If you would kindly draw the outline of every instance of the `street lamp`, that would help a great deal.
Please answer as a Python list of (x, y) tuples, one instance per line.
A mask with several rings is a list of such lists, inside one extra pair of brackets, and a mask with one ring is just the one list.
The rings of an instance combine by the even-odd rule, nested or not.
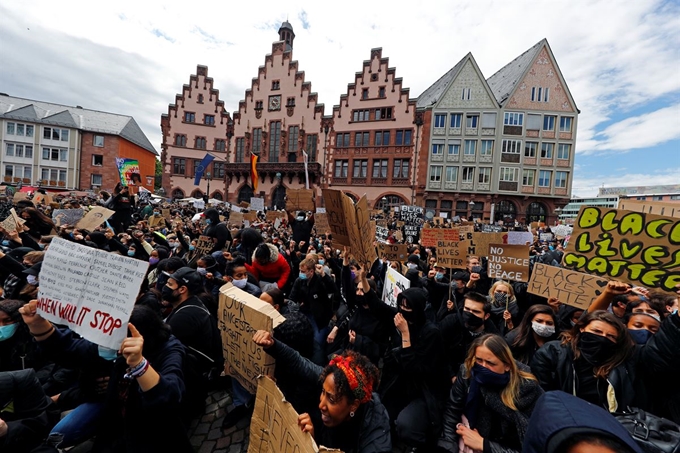
[(472, 218), (472, 212), (474, 208), (475, 204), (474, 201), (470, 200), (468, 204), (469, 206), (469, 212), (470, 210), (469, 218)]
[(389, 210), (388, 201), (386, 197), (382, 197), (381, 199), (383, 214), (384, 212), (385, 217), (387, 217)]
[(424, 123), (422, 111), (416, 111), (413, 123), (416, 125), (416, 138), (414, 150), (414, 159), (412, 167), (413, 167), (411, 205), (415, 205), (416, 193), (416, 174), (418, 159), (418, 154), (419, 132), (420, 128)]
[(206, 203), (208, 203), (210, 198), (210, 188), (211, 174), (210, 172), (206, 172), (205, 174), (207, 179), (207, 186)]

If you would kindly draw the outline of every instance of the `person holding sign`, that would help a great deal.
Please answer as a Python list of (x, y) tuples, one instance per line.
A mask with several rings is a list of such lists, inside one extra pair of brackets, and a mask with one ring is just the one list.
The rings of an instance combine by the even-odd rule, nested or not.
[(490, 319), (496, 327), (500, 335), (503, 336), (508, 332), (514, 329), (519, 315), (519, 309), (512, 285), (504, 281), (496, 281), (490, 289), (488, 297), (491, 303), (491, 314)]

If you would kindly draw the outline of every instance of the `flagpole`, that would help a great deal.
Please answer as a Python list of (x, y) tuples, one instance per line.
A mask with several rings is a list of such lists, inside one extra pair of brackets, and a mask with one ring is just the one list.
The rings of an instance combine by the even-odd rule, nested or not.
[(308, 164), (308, 155), (305, 151), (301, 151), (303, 152), (304, 162), (305, 175), (306, 179), (305, 187), (308, 191), (309, 189), (309, 183)]

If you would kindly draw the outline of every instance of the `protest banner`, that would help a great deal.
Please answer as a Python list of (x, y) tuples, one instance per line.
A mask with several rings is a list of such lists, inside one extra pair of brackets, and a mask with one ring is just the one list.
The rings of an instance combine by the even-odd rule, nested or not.
[(76, 228), (89, 231), (93, 231), (103, 223), (107, 221), (115, 212), (115, 211), (99, 206), (90, 209), (90, 211), (80, 220), (75, 224)]
[(257, 376), (264, 375), (273, 376), (275, 362), (272, 356), (266, 354), (262, 348), (254, 343), (252, 337), (256, 330), (265, 330), (271, 333), (275, 327), (282, 323), (285, 319), (273, 306), (235, 287), (230, 282), (220, 288), (218, 320), (219, 329), (221, 333), (226, 372), (237, 379), (250, 393), (255, 394), (257, 389)]
[[(451, 229), (449, 234), (445, 236), (440, 236), (437, 241), (436, 247), (437, 255), (437, 263), (438, 265), (448, 269), (460, 269), (465, 268), (468, 254), (467, 253), (468, 244), (467, 241), (460, 241), (459, 233), (457, 229)], [(447, 231), (443, 229), (439, 231)]]
[(405, 241), (408, 243), (414, 244), (418, 242), (419, 238), (420, 231), (420, 227), (416, 225), (406, 224), (403, 227)]
[[(0, 223), (0, 228), (9, 233), (17, 230), (17, 224), (16, 217), (10, 212), (8, 216), (1, 222)], [(12, 207), (11, 211), (13, 212), (14, 210)]]
[(316, 213), (319, 214), (324, 213), (325, 215), (326, 211), (326, 208), (324, 207), (317, 207), (316, 209)]
[(506, 234), (508, 234), (508, 238), (507, 243), (513, 245), (527, 245), (527, 243), (532, 244), (534, 241), (534, 237), (531, 232), (523, 231), (510, 231)]
[(458, 228), (460, 235), (461, 240), (471, 240), (472, 238), (472, 233), (474, 233), (474, 227), (475, 226), (467, 224), (469, 225), (459, 225), (455, 227)]
[(329, 222), (328, 221), (328, 217), (326, 213), (315, 213), (314, 216), (315, 227), (318, 234), (324, 234), (330, 230)]
[(200, 258), (204, 256), (209, 254), (215, 244), (212, 238), (204, 235), (200, 235), (196, 242), (195, 249), (188, 253), (190, 257), (188, 261), (189, 266), (193, 267)]
[(370, 213), (366, 196), (364, 194), (350, 212), (355, 215), (352, 223), (355, 228), (354, 234), (350, 235), (350, 245), (352, 254), (356, 260), (363, 264), (368, 263), (372, 264), (377, 259), (376, 250), (373, 244), (375, 235), (370, 219)]
[(396, 270), (389, 267), (385, 276), (382, 298), (387, 305), (397, 308), (397, 296), (406, 289), (410, 288), (410, 281)]
[[(16, 203), (21, 200), (25, 200), (28, 199), (28, 194), (24, 192), (16, 191), (13, 195), (13, 202)], [(34, 200), (36, 204), (40, 204), (40, 200), (36, 201)]]
[(141, 180), (139, 164), (138, 160), (134, 159), (120, 158), (115, 158), (116, 164), (122, 185), (126, 186), (133, 185), (141, 185)]
[(258, 211), (264, 211), (265, 207), (264, 202), (264, 198), (255, 197), (251, 197), (250, 200), (250, 209), (252, 209)]
[(39, 278), (38, 312), (46, 319), (57, 324), (64, 324), (88, 340), (111, 349), (118, 349), (127, 334), (127, 324), (142, 282), (145, 278), (148, 262), (95, 249), (56, 237), (45, 254)]
[(493, 279), (497, 278), (514, 281), (527, 282), (529, 275), (529, 248), (525, 245), (495, 244), (491, 244), (489, 248), (487, 273), (489, 278)]
[(460, 241), (460, 234), (459, 229), (443, 228), (423, 228), (421, 231), (421, 244), (426, 247), (436, 247), (438, 240), (442, 239), (448, 241)]
[(310, 189), (287, 189), (286, 194), (286, 211), (295, 211), (299, 210), (310, 211), (314, 211), (314, 191)]
[(676, 218), (680, 218), (680, 203), (676, 203), (670, 202), (671, 203), (648, 201), (623, 199), (619, 200), (618, 209), (633, 211), (642, 213), (659, 215)]
[(473, 237), (469, 241), (467, 253), (468, 256), (476, 256), (481, 257), (488, 256), (489, 252), (489, 244), (507, 244), (507, 233), (483, 233), (475, 232), (470, 235)]
[(324, 189), (323, 194), (324, 202), (326, 207), (328, 220), (330, 229), (333, 235), (333, 241), (337, 244), (347, 246), (351, 246), (349, 237), (354, 226), (348, 223), (348, 215), (351, 215), (349, 211), (354, 211), (353, 203), (343, 192), (336, 190)]
[(386, 260), (393, 261), (406, 261), (408, 257), (408, 244), (398, 244), (378, 243), (378, 248), (379, 256)]
[(399, 219), (407, 224), (418, 225), (422, 225), (424, 220), (424, 208), (416, 206), (410, 206), (404, 205), (400, 207), (399, 215)]
[(527, 291), (532, 294), (547, 298), (556, 298), (562, 303), (584, 310), (588, 308), (595, 298), (601, 294), (608, 283), (607, 279), (562, 268), (547, 265), (536, 262), (534, 266), (528, 285)]
[(582, 207), (563, 258), (563, 267), (650, 288), (659, 288), (666, 291), (674, 291), (674, 287), (680, 282), (680, 220), (675, 218), (629, 211), (596, 207)]
[(229, 219), (229, 223), (236, 226), (240, 227), (244, 219), (244, 215), (242, 212), (238, 211), (232, 211), (230, 214)]
[(258, 220), (257, 213), (256, 211), (252, 210), (245, 213), (243, 213), (243, 217), (244, 221), (248, 221), (251, 223), (255, 222)]
[(553, 232), (557, 238), (564, 238), (568, 236), (572, 233), (573, 229), (573, 227), (566, 225), (558, 225), (556, 226), (551, 228)]
[(310, 433), (303, 432), (299, 427), (298, 422), (299, 415), (291, 404), (286, 399), (274, 381), (268, 377), (263, 375), (257, 378), (257, 390), (253, 414), (250, 423), (248, 453), (325, 453), (330, 452), (343, 453), (339, 450), (318, 447)]
[(542, 241), (549, 242), (553, 240), (553, 233), (540, 233), (539, 237), (540, 241)]
[(376, 225), (376, 231), (375, 238), (379, 241), (386, 242), (389, 235), (389, 229), (385, 227)]
[(69, 225), (73, 226), (77, 224), (79, 220), (83, 218), (83, 211), (82, 207), (77, 209), (56, 209), (52, 211), (52, 219), (54, 223), (57, 227), (65, 225)]
[(279, 218), (286, 218), (288, 214), (284, 211), (283, 211), (270, 210), (266, 212), (266, 220), (269, 221), (274, 221)]

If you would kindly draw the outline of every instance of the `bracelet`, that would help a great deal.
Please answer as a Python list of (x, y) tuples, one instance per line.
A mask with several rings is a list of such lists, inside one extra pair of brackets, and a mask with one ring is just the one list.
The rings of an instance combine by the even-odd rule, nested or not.
[(30, 335), (34, 337), (40, 337), (52, 332), (55, 328), (54, 325), (50, 325), (50, 327), (47, 331), (40, 333), (36, 333), (38, 334), (29, 331)]
[(147, 359), (143, 358), (137, 366), (130, 368), (128, 368), (127, 372), (124, 376), (125, 379), (134, 379), (142, 376), (147, 370), (149, 366)]

